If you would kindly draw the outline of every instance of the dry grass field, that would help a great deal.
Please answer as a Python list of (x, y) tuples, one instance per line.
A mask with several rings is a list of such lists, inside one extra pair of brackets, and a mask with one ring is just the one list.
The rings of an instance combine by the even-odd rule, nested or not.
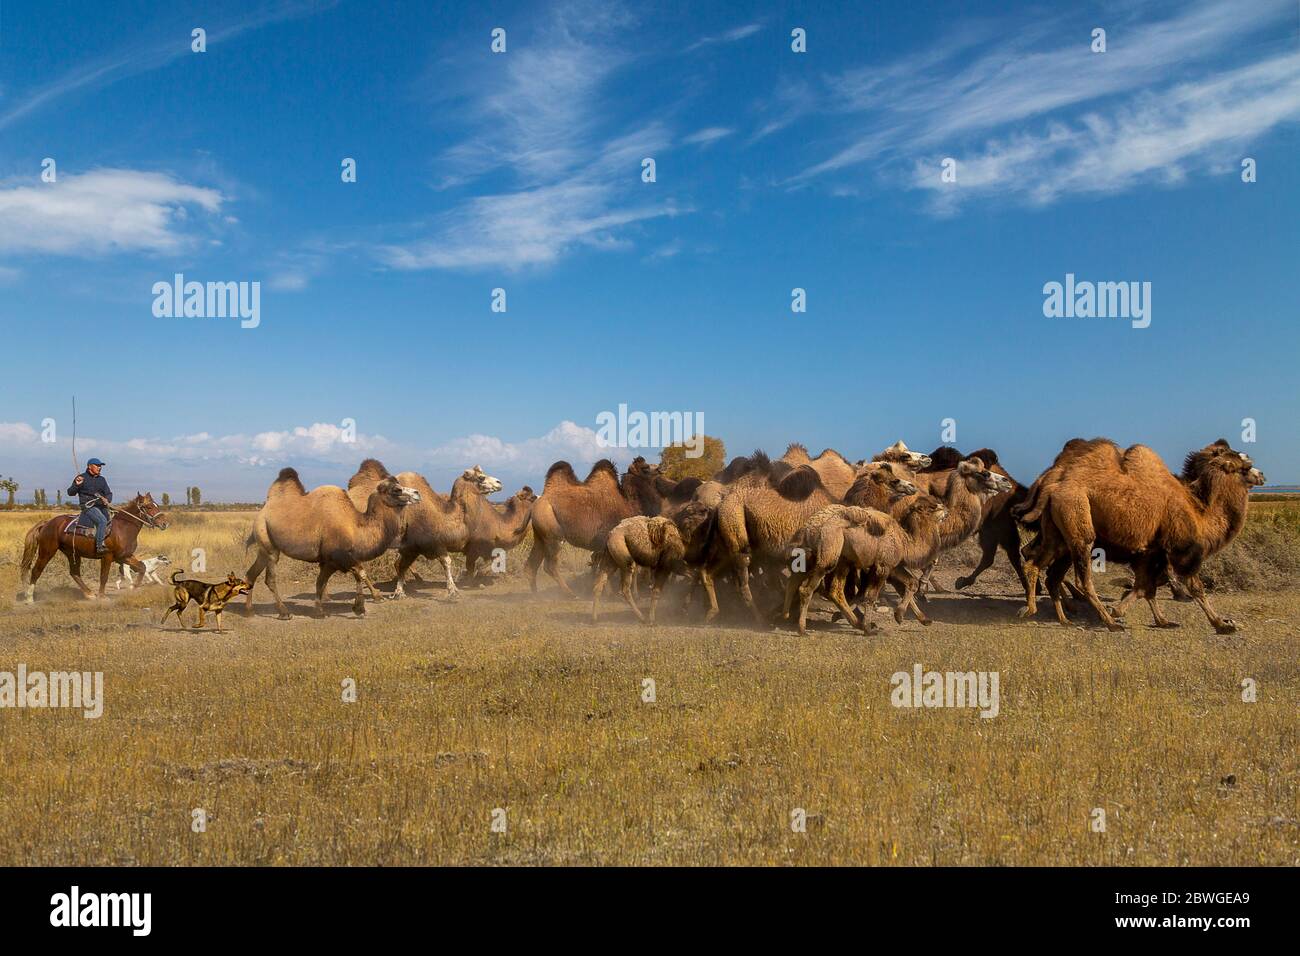
[[(809, 636), (747, 628), (729, 583), (719, 585), (729, 609), (720, 628), (681, 619), (672, 590), (659, 628), (638, 627), (614, 591), (598, 627), (588, 623), (589, 602), (561, 600), (549, 580), (535, 599), (517, 574), (448, 603), (437, 567), (417, 564), (426, 581), (406, 600), (371, 604), (364, 620), (351, 617), (351, 578), (337, 577), (327, 618), (306, 617), (312, 570), (284, 561), (285, 597), (304, 615), (281, 623), (259, 584), (254, 619), (227, 612), (223, 634), (157, 626), (169, 590), (153, 586), (90, 603), (73, 590), (60, 557), (39, 584), (35, 606), (17, 604), (19, 542), (36, 513), (0, 513), (0, 670), (103, 671), (106, 703), (97, 721), (66, 710), (0, 710), (0, 864), (1171, 864), (1300, 864), (1300, 600), (1287, 565), (1248, 554), (1250, 546), (1300, 547), (1300, 507), (1283, 502), (1257, 505), (1232, 559), (1213, 568), (1219, 607), (1244, 625), (1240, 634), (1217, 637), (1194, 605), (1164, 603), (1181, 630), (1151, 630), (1144, 606), (1132, 610), (1129, 632), (1112, 636), (1081, 617), (1078, 628), (1016, 619), (1013, 581), (1002, 557), (971, 594), (933, 596), (931, 629), (879, 615), (884, 633), (865, 638), (821, 615)], [(890, 676), (920, 663), (926, 670), (999, 672), (1001, 714), (989, 720), (968, 709), (899, 709), (890, 705)], [(138, 554), (164, 552), (183, 564), (194, 547), (206, 549), (210, 581), (247, 566), (242, 544), (250, 514), (178, 514), (167, 533), (145, 532)], [(949, 586), (970, 546), (939, 571)], [(1257, 702), (1242, 702), (1243, 678), (1258, 682)], [(190, 829), (196, 807), (208, 813), (206, 833)], [(505, 809), (506, 833), (491, 832), (494, 808)], [(356, 680), (357, 702), (343, 702), (342, 681)], [(806, 833), (790, 827), (796, 807), (807, 811)], [(1090, 828), (1094, 807), (1105, 810), (1105, 832)], [(642, 701), (645, 679), (654, 680), (655, 701)], [(1120, 575), (1111, 574), (1102, 593), (1116, 595)], [(567, 556), (572, 574), (585, 567), (577, 553)]]

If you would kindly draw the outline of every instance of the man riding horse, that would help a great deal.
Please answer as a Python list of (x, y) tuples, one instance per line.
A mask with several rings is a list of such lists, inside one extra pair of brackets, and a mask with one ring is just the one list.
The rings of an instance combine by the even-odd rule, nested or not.
[(105, 463), (97, 458), (91, 458), (87, 463), (86, 471), (76, 476), (67, 492), (69, 496), (77, 496), (82, 510), (78, 523), (84, 526), (93, 526), (95, 530), (95, 556), (103, 556), (106, 552), (104, 543), (111, 519), (108, 506), (112, 501), (112, 493), (106, 480), (101, 473)]

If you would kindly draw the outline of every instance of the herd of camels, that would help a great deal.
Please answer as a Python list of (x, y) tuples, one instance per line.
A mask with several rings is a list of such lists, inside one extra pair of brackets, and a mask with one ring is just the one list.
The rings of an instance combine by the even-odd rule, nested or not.
[[(946, 445), (925, 456), (899, 443), (857, 463), (828, 448), (814, 459), (796, 443), (776, 462), (760, 451), (733, 460), (710, 480), (670, 478), (639, 456), (622, 476), (609, 460), (598, 461), (581, 482), (566, 461), (550, 466), (540, 497), (526, 486), (502, 505), (487, 500), (503, 486), (478, 466), (465, 471), (443, 497), (417, 472), (391, 473), (376, 459), (365, 460), (347, 485), (305, 490), (294, 468), (284, 468), (271, 486), (247, 543), (257, 551), (245, 578), (251, 586), (262, 575), (282, 619), (290, 616), (277, 588), (275, 569), (280, 555), (319, 565), (315, 607), (322, 614), (327, 584), (333, 573), (350, 572), (358, 585), (353, 610), (364, 615), (364, 590), (379, 599), (364, 564), (391, 549), (398, 553), (393, 597), (400, 597), (413, 564), (421, 556), (442, 563), (450, 597), (458, 593), (450, 555), (465, 555), (465, 579), (477, 579), (477, 562), (519, 546), (531, 524), (534, 542), (526, 563), (533, 592), (542, 567), (568, 596), (576, 596), (557, 568), (561, 543), (592, 552), (594, 621), (608, 576), (619, 572), (622, 596), (643, 621), (635, 592), (639, 570), (650, 572), (650, 624), (665, 583), (675, 573), (689, 578), (685, 609), (699, 585), (707, 595), (706, 623), (719, 614), (714, 580), (729, 577), (760, 627), (793, 616), (803, 634), (812, 597), (820, 592), (853, 625), (869, 632), (868, 615), (887, 583), (896, 591), (895, 622), (910, 610), (923, 625), (931, 623), (919, 606), (941, 553), (976, 535), (982, 554), (977, 567), (955, 582), (958, 589), (968, 588), (1003, 550), (1025, 591), (1024, 615), (1033, 615), (1043, 582), (1059, 622), (1067, 624), (1065, 590), (1089, 604), (1108, 630), (1121, 630), (1123, 614), (1140, 595), (1148, 602), (1156, 627), (1172, 627), (1156, 603), (1161, 585), (1196, 601), (1218, 633), (1232, 633), (1237, 625), (1212, 610), (1199, 574), (1203, 561), (1228, 545), (1244, 525), (1250, 489), (1265, 481), (1251, 459), (1221, 439), (1189, 454), (1177, 476), (1145, 445), (1124, 448), (1101, 438), (1071, 440), (1030, 487), (1015, 483), (989, 448), (965, 455)], [(1133, 580), (1118, 603), (1108, 608), (1096, 593), (1092, 571), (1098, 547), (1109, 561), (1131, 567)]]

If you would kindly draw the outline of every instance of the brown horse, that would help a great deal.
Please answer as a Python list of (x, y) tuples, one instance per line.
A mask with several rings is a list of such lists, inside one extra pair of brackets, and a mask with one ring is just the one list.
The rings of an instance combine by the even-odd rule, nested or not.
[(169, 526), (166, 516), (157, 506), (149, 493), (140, 493), (123, 507), (115, 508), (104, 544), (106, 553), (99, 557), (100, 575), (98, 596), (94, 594), (80, 576), (81, 557), (96, 559), (93, 537), (74, 533), (77, 514), (56, 515), (32, 527), (26, 534), (19, 581), (26, 581), (25, 601), (32, 604), (35, 583), (55, 554), (61, 551), (68, 559), (70, 575), (87, 598), (104, 597), (107, 580), (113, 563), (125, 564), (137, 573), (143, 574), (144, 564), (134, 557), (138, 536), (142, 526), (164, 530)]

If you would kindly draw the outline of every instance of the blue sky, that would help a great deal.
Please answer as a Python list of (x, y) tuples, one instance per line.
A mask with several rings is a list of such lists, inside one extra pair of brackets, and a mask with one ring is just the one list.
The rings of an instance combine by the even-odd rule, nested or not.
[[(0, 472), (51, 492), (70, 477), (70, 393), (78, 393), (78, 452), (108, 458), (116, 486), (255, 500), (283, 464), (297, 465), (309, 483), (344, 482), (364, 454), (426, 472), (437, 487), (476, 462), (515, 488), (561, 457), (580, 466), (610, 452), (595, 443), (596, 415), (617, 408), (697, 412), (734, 454), (798, 441), (861, 458), (900, 438), (927, 451), (941, 442), (941, 421), (955, 418), (959, 448), (995, 447), (1014, 476), (1028, 481), (1076, 434), (1151, 444), (1174, 465), (1186, 450), (1222, 436), (1251, 452), (1273, 483), (1300, 481), (1296, 268), (1299, 218), (1300, 14), (1294, 1), (989, 5), (982, 16), (970, 3), (779, 4), (273, 4), (6, 3), (0, 11), (0, 365)], [(189, 280), (261, 282), (261, 319), (255, 330), (225, 318), (155, 318), (151, 286), (180, 272)], [(1151, 282), (1151, 327), (1135, 330), (1126, 318), (1045, 318), (1043, 286), (1070, 273), (1082, 280)], [(207, 52), (190, 52), (193, 28), (207, 30)], [(344, 157), (357, 160), (357, 183), (340, 181)], [(56, 419), (58, 442), (40, 442), (43, 419)], [(506, 29), (506, 53), (491, 53), (491, 30)], [(1257, 421), (1257, 443), (1241, 442), (1242, 419)], [(806, 289), (807, 313), (791, 312), (793, 288)], [(507, 313), (489, 309), (496, 287), (507, 290)], [(791, 51), (793, 28), (806, 30), (807, 53)], [(357, 442), (339, 441), (343, 420), (356, 421)], [(943, 159), (956, 159), (956, 183), (941, 181)], [(1243, 158), (1256, 160), (1257, 182), (1242, 182)], [(655, 158), (656, 182), (641, 181), (643, 158)], [(56, 160), (57, 181), (41, 181), (44, 158)], [(1091, 51), (1096, 27), (1106, 29), (1106, 52)]]

